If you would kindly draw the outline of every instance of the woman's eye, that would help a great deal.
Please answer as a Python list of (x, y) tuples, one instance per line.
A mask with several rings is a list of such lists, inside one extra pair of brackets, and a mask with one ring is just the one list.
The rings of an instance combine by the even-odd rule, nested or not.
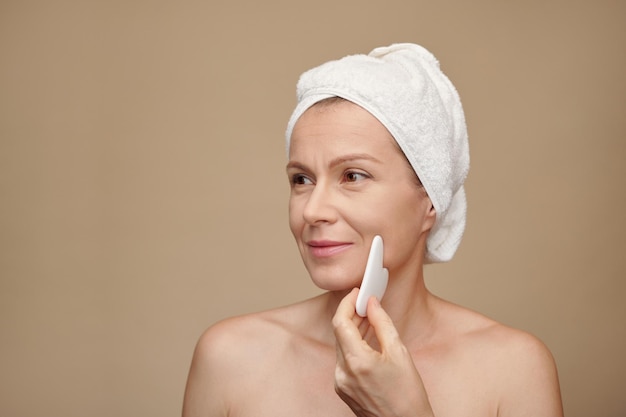
[(349, 171), (345, 173), (345, 178), (346, 182), (356, 182), (365, 179), (369, 178), (366, 174), (358, 172), (353, 171)]
[(306, 176), (302, 174), (294, 174), (292, 177), (292, 184), (297, 185), (305, 185), (312, 184), (312, 181)]

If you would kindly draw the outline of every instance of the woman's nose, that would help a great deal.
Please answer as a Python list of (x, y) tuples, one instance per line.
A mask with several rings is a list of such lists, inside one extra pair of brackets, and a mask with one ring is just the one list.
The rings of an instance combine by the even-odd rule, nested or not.
[(337, 211), (334, 202), (334, 198), (332, 190), (326, 185), (318, 183), (310, 194), (304, 207), (303, 214), (305, 222), (311, 225), (314, 225), (322, 223), (334, 223), (337, 219)]

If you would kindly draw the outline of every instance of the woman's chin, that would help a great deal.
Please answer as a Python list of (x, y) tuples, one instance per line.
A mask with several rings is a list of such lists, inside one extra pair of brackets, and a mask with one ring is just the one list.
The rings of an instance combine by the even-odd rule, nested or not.
[(346, 279), (345, 276), (341, 277), (330, 276), (328, 275), (319, 276), (311, 274), (311, 279), (314, 284), (319, 288), (323, 290), (330, 291), (346, 291), (356, 287), (360, 286), (361, 282), (361, 278), (353, 279)]

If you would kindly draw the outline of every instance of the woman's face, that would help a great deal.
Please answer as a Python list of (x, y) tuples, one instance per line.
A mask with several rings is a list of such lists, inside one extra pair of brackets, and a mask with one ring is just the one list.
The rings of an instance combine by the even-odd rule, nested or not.
[(295, 238), (305, 265), (315, 284), (324, 290), (345, 290), (360, 285), (372, 239), (377, 234), (382, 236), (384, 243), (384, 266), (389, 269), (391, 278), (404, 271), (416, 271), (423, 259), (424, 244), (427, 234), (435, 220), (435, 212), (423, 188), (418, 185), (415, 174), (385, 127), (366, 110), (348, 101), (341, 101), (330, 104), (313, 106), (304, 113), (296, 123), (292, 134), (287, 172), (291, 185), (289, 208), (290, 228)]

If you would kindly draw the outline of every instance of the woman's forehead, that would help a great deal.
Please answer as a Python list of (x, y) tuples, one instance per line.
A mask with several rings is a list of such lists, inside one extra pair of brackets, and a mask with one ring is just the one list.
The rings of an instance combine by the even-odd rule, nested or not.
[(342, 155), (367, 154), (384, 162), (396, 163), (399, 157), (405, 159), (404, 155), (390, 133), (377, 119), (364, 109), (350, 102), (343, 102), (317, 109), (313, 107), (303, 114), (294, 127), (289, 154), (289, 159), (308, 159), (324, 155), (334, 159), (344, 157)]
[(344, 139), (357, 139), (378, 141), (384, 138), (384, 143), (395, 143), (395, 141), (385, 126), (376, 118), (366, 110), (354, 103), (344, 100), (328, 102), (324, 101), (317, 103), (305, 111), (295, 124), (292, 135), (292, 141), (305, 138), (325, 136), (329, 138), (333, 137), (340, 141)]

